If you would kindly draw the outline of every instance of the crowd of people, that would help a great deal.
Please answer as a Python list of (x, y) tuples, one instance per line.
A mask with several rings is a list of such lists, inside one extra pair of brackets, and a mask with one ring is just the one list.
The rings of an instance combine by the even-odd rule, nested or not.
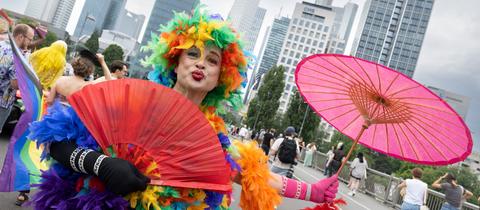
[[(15, 42), (40, 78), (49, 111), (42, 119), (31, 123), (28, 138), (45, 148), (43, 155), (54, 160), (47, 171), (41, 171), (42, 181), (36, 185), (38, 189), (31, 199), (28, 195), (29, 189), (21, 190), (16, 204), (21, 205), (30, 198), (35, 209), (141, 209), (147, 206), (155, 206), (161, 208), (188, 209), (227, 209), (231, 202), (231, 190), (223, 191), (212, 191), (207, 189), (181, 188), (170, 186), (152, 186), (150, 182), (149, 171), (136, 164), (108, 154), (101, 150), (98, 144), (83, 124), (66, 99), (85, 87), (107, 81), (124, 78), (128, 71), (128, 65), (122, 61), (114, 61), (108, 67), (102, 54), (83, 49), (67, 63), (66, 44), (58, 43), (51, 47), (61, 51), (58, 57), (36, 56), (37, 61), (30, 61), (29, 54), (37, 50), (31, 44), (36, 35), (34, 27), (23, 24), (15, 24), (12, 31)], [(155, 68), (149, 75), (149, 80), (165, 86), (179, 93), (198, 106), (217, 134), (227, 163), (224, 167), (231, 173), (221, 175), (232, 182), (240, 183), (243, 188), (252, 189), (254, 185), (256, 190), (243, 191), (240, 206), (245, 209), (272, 209), (280, 203), (280, 197), (294, 198), (319, 203), (331, 203), (336, 197), (338, 181), (336, 176), (324, 179), (312, 184), (295, 180), (285, 176), (269, 172), (267, 164), (260, 161), (266, 156), (264, 152), (275, 153), (280, 143), (274, 142), (273, 131), (262, 133), (262, 139), (270, 139), (272, 145), (267, 144), (263, 151), (250, 142), (230, 141), (225, 132), (225, 125), (217, 112), (225, 103), (229, 103), (234, 107), (239, 107), (238, 100), (231, 100), (239, 95), (246, 76), (246, 59), (239, 43), (238, 35), (227, 22), (217, 15), (210, 15), (200, 6), (193, 10), (191, 14), (177, 13), (173, 19), (161, 29), (159, 39), (153, 39), (146, 47), (152, 54), (145, 59), (145, 64)], [(8, 39), (1, 41), (0, 86), (2, 117), (8, 116), (9, 107), (17, 89), (16, 73), (11, 45)], [(62, 64), (62, 76), (44, 66), (49, 59)], [(104, 77), (90, 79), (96, 67), (102, 68)], [(245, 127), (236, 131), (244, 139), (249, 138)], [(73, 75), (69, 75), (67, 66), (72, 66)], [(290, 140), (291, 134), (295, 131), (289, 131), (286, 139)], [(39, 63), (42, 67), (36, 66), (32, 63)]]
[[(246, 75), (246, 62), (236, 32), (222, 19), (196, 8), (191, 15), (177, 13), (171, 22), (161, 29), (161, 38), (152, 40), (146, 48), (151, 52), (145, 63), (155, 68), (149, 75), (149, 80), (168, 87), (181, 94), (195, 104), (203, 112), (217, 134), (228, 164), (224, 166), (232, 173), (223, 175), (245, 188), (255, 190), (242, 192), (241, 207), (247, 209), (272, 209), (279, 204), (281, 196), (320, 203), (330, 203), (335, 199), (338, 188), (338, 171), (347, 154), (342, 142), (327, 151), (323, 167), (326, 178), (314, 183), (308, 183), (294, 179), (293, 175), (295, 166), (304, 152), (303, 166), (316, 167), (317, 144), (311, 142), (307, 144), (296, 132), (295, 128), (290, 126), (280, 133), (273, 128), (251, 131), (245, 125), (228, 127), (229, 135), (239, 138), (240, 142), (230, 141), (226, 128), (217, 111), (226, 102), (238, 107), (234, 99), (239, 94)], [(43, 29), (17, 23), (12, 30), (13, 40), (38, 75), (49, 110), (44, 119), (32, 123), (30, 135), (31, 139), (46, 147), (45, 154), (55, 160), (48, 171), (42, 171), (43, 182), (39, 184), (39, 193), (32, 200), (36, 209), (74, 209), (81, 205), (96, 205), (100, 209), (140, 209), (144, 206), (154, 205), (160, 207), (185, 208), (228, 208), (231, 202), (231, 194), (227, 192), (217, 192), (204, 189), (154, 188), (150, 185), (150, 177), (136, 165), (120, 158), (106, 155), (92, 137), (88, 146), (79, 139), (92, 136), (86, 131), (81, 129), (82, 122), (74, 121), (77, 114), (68, 104), (67, 97), (87, 86), (127, 77), (129, 65), (121, 60), (112, 61), (109, 66), (102, 54), (83, 49), (71, 59), (67, 59), (67, 46), (62, 40), (55, 42), (47, 49), (36, 49), (44, 39)], [(0, 21), (0, 132), (9, 114), (18, 89), (18, 84), (11, 45), (8, 39), (8, 25)], [(412, 172), (412, 178), (402, 182), (398, 187), (404, 189), (402, 210), (419, 209), (427, 202), (427, 184), (421, 180), (423, 171), (416, 167)], [(432, 188), (441, 189), (445, 194), (446, 201), (441, 210), (460, 209), (463, 201), (471, 197), (472, 193), (457, 183), (453, 174), (446, 174), (432, 183)], [(348, 188), (350, 197), (356, 195), (362, 182), (367, 178), (368, 163), (363, 153), (359, 152), (350, 164)], [(29, 199), (29, 189), (20, 189), (16, 204), (21, 205)], [(96, 67), (102, 68), (103, 76), (91, 79)], [(76, 126), (73, 130), (58, 130), (57, 124)], [(86, 182), (99, 179), (100, 186), (91, 186)], [(60, 189), (53, 183), (62, 183), (69, 188)], [(88, 198), (95, 198), (97, 202), (82, 203)], [(272, 160), (271, 166), (262, 162), (265, 158)], [(171, 194), (163, 193), (165, 189), (171, 190)], [(72, 73), (66, 67), (71, 65)], [(59, 53), (52, 56), (56, 49)]]
[[(65, 42), (60, 40), (53, 43), (48, 47), (37, 49), (40, 44), (44, 41), (44, 35), (38, 31), (40, 29), (24, 24), (17, 24), (13, 27), (12, 34), (13, 40), (22, 53), (26, 60), (30, 62), (36, 73), (40, 81), (47, 104), (51, 105), (56, 101), (63, 103), (67, 103), (66, 98), (87, 85), (114, 79), (120, 79), (124, 77), (128, 71), (126, 63), (120, 60), (113, 61), (109, 68), (107, 65), (103, 55), (99, 53), (95, 54), (87, 50), (80, 51), (79, 55), (73, 58), (67, 63), (67, 46)], [(0, 134), (12, 109), (13, 103), (18, 97), (17, 93), (19, 89), (13, 57), (13, 51), (8, 36), (2, 36), (0, 42), (0, 50), (1, 54), (0, 69)], [(29, 189), (21, 190), (17, 198), (16, 205), (22, 205), (28, 198)], [(97, 65), (102, 68), (104, 76), (95, 80), (88, 80), (93, 73)], [(0, 18), (2, 35), (8, 33), (8, 26), (5, 20)], [(69, 63), (73, 68), (73, 75), (70, 75), (66, 67)], [(59, 51), (62, 53), (55, 53)]]

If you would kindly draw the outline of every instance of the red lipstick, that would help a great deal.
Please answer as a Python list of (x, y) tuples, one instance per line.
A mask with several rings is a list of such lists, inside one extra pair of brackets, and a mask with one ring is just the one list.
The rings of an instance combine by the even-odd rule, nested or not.
[(199, 70), (195, 70), (197, 71), (192, 72), (192, 78), (197, 81), (201, 81), (205, 76), (203, 72)]

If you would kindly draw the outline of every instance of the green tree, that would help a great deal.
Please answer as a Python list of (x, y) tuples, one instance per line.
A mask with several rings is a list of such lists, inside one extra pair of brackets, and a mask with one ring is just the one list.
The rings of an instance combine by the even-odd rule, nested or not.
[(47, 47), (49, 46), (54, 42), (58, 40), (58, 38), (56, 34), (50, 31), (49, 30), (45, 37), (45, 39), (39, 47), (40, 48)]
[(285, 85), (284, 80), (284, 66), (275, 66), (270, 69), (266, 74), (263, 82), (260, 87), (256, 96), (250, 103), (247, 113), (247, 117), (246, 122), (247, 126), (256, 130), (263, 128), (267, 129), (273, 127), (275, 118), (279, 104), (279, 100), (282, 94)]
[(320, 119), (315, 113), (308, 105), (308, 104), (304, 102), (297, 90), (295, 90), (293, 96), (290, 101), (289, 105), (284, 117), (284, 125), (289, 126), (293, 126), (307, 144), (315, 139), (316, 128), (319, 126)]
[(99, 47), (99, 32), (98, 32), (95, 30), (87, 41), (86, 41), (85, 45), (91, 52), (96, 53), (98, 51)]
[(103, 53), (107, 65), (110, 65), (112, 61), (117, 60), (123, 60), (123, 54), (124, 54), (123, 50), (120, 46), (115, 44), (112, 44), (108, 46)]
[(15, 21), (16, 24), (24, 24), (34, 27), (38, 26), (39, 24), (38, 22), (32, 19), (26, 18), (21, 18)]

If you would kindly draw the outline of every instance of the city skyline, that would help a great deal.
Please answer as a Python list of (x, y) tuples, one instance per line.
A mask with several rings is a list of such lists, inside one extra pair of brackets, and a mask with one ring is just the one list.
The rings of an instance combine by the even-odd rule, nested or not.
[(354, 47), (352, 54), (359, 58), (361, 58), (387, 66), (410, 77), (413, 77), (418, 59), (422, 46), (434, 2), (434, 0), (418, 1), (406, 1), (388, 0), (386, 1), (370, 1), (363, 13), (361, 25), (361, 31), (357, 31), (357, 36), (354, 41)]
[[(430, 20), (425, 36), (422, 49), (419, 56), (415, 74), (413, 78), (423, 84), (433, 86), (457, 93), (471, 98), (471, 104), (466, 121), (472, 131), (476, 143), (473, 148), (480, 152), (480, 124), (478, 120), (480, 116), (480, 98), (478, 94), (480, 90), (480, 72), (476, 69), (480, 64), (479, 55), (480, 43), (475, 41), (480, 34), (480, 25), (475, 22), (480, 18), (480, 14), (475, 11), (480, 5), (480, 1), (472, 0), (462, 0), (460, 1), (435, 1)], [(268, 8), (259, 38), (263, 37), (267, 26), (271, 26), (273, 20), (280, 12), (280, 8), (283, 7), (281, 14), (285, 16), (293, 12), (293, 5), (299, 1), (277, 0), (261, 0), (259, 6), (264, 8)], [(210, 11), (219, 13), (225, 18), (234, 0), (217, 1), (209, 0), (201, 0)], [(146, 0), (139, 4), (135, 4), (135, 1), (129, 0), (126, 7), (130, 11), (147, 16), (144, 23), (148, 22), (149, 13), (153, 5), (153, 0)], [(27, 0), (17, 0), (13, 1), (0, 1), (0, 7), (25, 9)], [(359, 14), (362, 10), (365, 0), (353, 1), (359, 4)], [(335, 0), (333, 5), (345, 4), (348, 0)], [(84, 0), (77, 0), (74, 11), (79, 4)], [(77, 21), (72, 15), (70, 23)], [(261, 38), (256, 41), (259, 49)], [(287, 8), (292, 8), (290, 12), (287, 12)]]

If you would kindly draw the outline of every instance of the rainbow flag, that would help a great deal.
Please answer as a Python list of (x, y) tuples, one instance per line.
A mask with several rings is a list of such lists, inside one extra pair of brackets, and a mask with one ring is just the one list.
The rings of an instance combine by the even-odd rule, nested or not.
[(47, 170), (47, 162), (39, 160), (43, 149), (36, 146), (36, 143), (26, 138), (29, 132), (28, 127), (31, 122), (40, 120), (43, 115), (43, 108), (42, 104), (44, 99), (41, 86), (38, 78), (24, 56), (20, 52), (13, 39), (11, 34), (9, 34), (10, 42), (12, 46), (13, 56), (13, 60), (15, 67), (18, 84), (25, 107), (25, 111), (20, 118), (11, 137), (4, 163), (0, 176), (0, 192), (5, 192), (25, 190), (29, 190), (31, 185), (40, 182), (40, 170)]

